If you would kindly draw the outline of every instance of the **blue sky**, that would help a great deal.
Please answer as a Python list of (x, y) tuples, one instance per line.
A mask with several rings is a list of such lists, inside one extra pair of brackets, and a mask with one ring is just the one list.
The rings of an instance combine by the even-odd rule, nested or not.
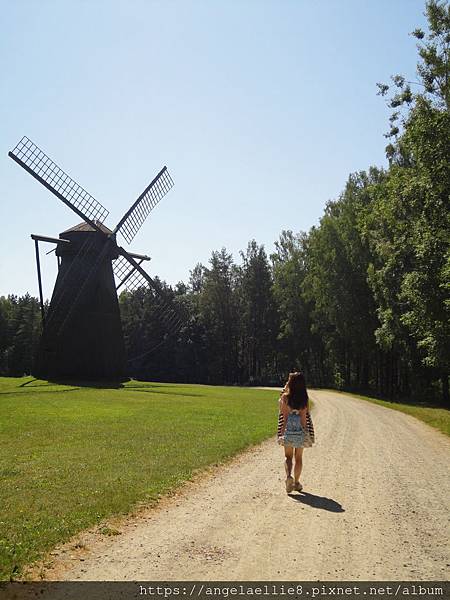
[[(410, 31), (425, 24), (423, 0), (209, 0), (143, 1), (85, 0), (0, 0), (1, 15), (0, 28), (0, 294), (37, 292), (32, 233), (54, 236), (80, 221), (77, 216), (6, 156), (24, 134), (30, 138), (111, 212), (106, 224), (112, 227), (165, 163), (176, 185), (150, 215), (130, 247), (132, 251), (151, 255), (148, 271), (172, 283), (189, 278), (189, 272), (197, 262), (207, 263), (212, 251), (224, 246), (237, 257), (253, 237), (270, 252), (282, 229), (307, 230), (319, 220), (326, 202), (339, 195), (350, 172), (385, 164), (383, 134), (387, 129), (388, 108), (376, 93), (376, 82), (388, 80), (391, 74), (402, 73), (414, 79), (417, 54)], [(56, 271), (55, 257), (43, 254), (44, 292), (49, 297)]]

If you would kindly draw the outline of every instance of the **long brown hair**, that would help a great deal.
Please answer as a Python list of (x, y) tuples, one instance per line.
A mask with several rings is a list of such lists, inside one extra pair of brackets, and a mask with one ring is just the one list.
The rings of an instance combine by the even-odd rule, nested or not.
[(308, 397), (304, 375), (299, 372), (291, 372), (289, 376), (286, 389), (287, 403), (292, 409), (302, 409), (306, 407), (308, 402)]

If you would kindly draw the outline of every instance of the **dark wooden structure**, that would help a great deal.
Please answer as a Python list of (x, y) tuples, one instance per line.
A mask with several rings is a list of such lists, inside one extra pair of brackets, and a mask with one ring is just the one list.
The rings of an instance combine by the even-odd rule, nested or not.
[[(119, 257), (117, 246), (113, 244), (108, 245), (108, 251), (102, 253), (105, 238), (90, 225), (84, 222), (60, 234), (61, 241), (56, 248), (56, 254), (60, 259), (60, 265), (50, 305), (46, 316), (47, 324), (43, 331), (35, 366), (35, 374), (45, 378), (64, 377), (74, 377), (86, 379), (118, 379), (126, 374), (125, 352), (118, 300), (113, 271), (113, 261)], [(102, 258), (97, 268), (95, 277), (91, 277), (80, 300), (73, 308), (69, 327), (65, 327), (55, 336), (56, 323), (60, 323), (70, 311), (73, 298), (77, 292), (78, 281), (72, 279), (72, 273), (77, 273), (80, 269), (85, 273), (90, 273), (101, 252)], [(103, 225), (99, 226), (107, 236), (113, 233)], [(84, 245), (88, 250), (79, 255)], [(80, 263), (73, 268), (76, 261)]]

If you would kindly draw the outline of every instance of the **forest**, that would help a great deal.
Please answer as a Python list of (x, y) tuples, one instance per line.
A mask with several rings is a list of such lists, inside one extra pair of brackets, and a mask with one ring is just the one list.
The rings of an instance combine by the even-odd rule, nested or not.
[[(207, 265), (199, 263), (192, 268), (188, 281), (171, 286), (157, 279), (162, 295), (175, 304), (184, 316), (182, 329), (172, 337), (166, 332), (155, 307), (153, 291), (123, 292), (119, 298), (128, 357), (128, 375), (143, 380), (250, 385), (278, 385), (293, 368), (305, 371), (308, 385), (362, 391), (385, 398), (419, 400), (449, 406), (450, 340), (450, 116), (450, 5), (432, 0), (425, 5), (429, 31), (414, 30), (418, 50), (417, 81), (411, 82), (396, 74), (389, 84), (377, 84), (380, 101), (386, 101), (391, 110), (386, 136), (388, 167), (369, 166), (365, 171), (350, 174), (342, 192), (326, 206), (319, 223), (306, 232), (282, 231), (271, 254), (253, 239), (236, 259), (224, 248), (213, 251)], [(41, 327), (39, 300), (28, 295), (0, 297), (0, 374), (16, 376), (30, 373)]]

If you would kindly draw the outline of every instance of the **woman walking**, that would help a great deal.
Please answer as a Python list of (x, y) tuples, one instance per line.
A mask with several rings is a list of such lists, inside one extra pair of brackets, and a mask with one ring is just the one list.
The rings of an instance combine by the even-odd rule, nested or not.
[[(299, 372), (289, 373), (289, 377), (279, 401), (281, 427), (279, 429), (279, 443), (284, 446), (286, 478), (286, 490), (288, 494), (294, 490), (301, 492), (303, 485), (299, 482), (303, 464), (303, 448), (311, 447), (314, 442), (314, 432), (308, 408), (308, 397), (304, 375)], [(292, 477), (292, 469), (294, 465), (294, 477)]]

